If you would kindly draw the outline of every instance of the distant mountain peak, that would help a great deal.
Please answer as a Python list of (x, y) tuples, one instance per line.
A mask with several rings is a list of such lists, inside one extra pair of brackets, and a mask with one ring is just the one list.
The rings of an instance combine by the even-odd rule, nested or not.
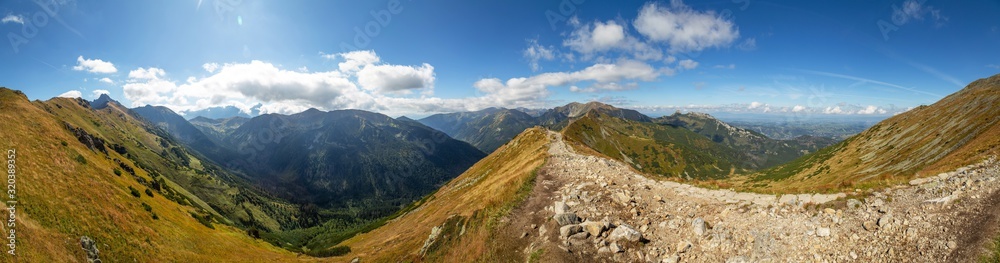
[(90, 102), (90, 104), (91, 108), (96, 109), (101, 109), (106, 108), (108, 104), (112, 102), (117, 103), (119, 103), (113, 99), (107, 94), (102, 94), (95, 100)]

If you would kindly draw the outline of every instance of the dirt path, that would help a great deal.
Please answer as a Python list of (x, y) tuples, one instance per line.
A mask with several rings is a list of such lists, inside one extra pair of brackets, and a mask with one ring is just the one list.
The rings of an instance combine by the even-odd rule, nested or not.
[[(839, 196), (817, 195), (773, 196), (704, 189), (677, 183), (652, 180), (635, 173), (619, 161), (578, 154), (563, 142), (560, 134), (551, 132), (550, 156), (529, 203), (541, 216), (533, 215), (536, 226), (521, 236), (529, 242), (526, 254), (544, 248), (542, 259), (597, 262), (915, 262), (968, 261), (979, 253), (983, 243), (995, 236), (1000, 185), (997, 166), (992, 162), (971, 166), (937, 177), (915, 181), (912, 185), (899, 186), (831, 201)], [(541, 194), (536, 191), (554, 191), (550, 194)]]

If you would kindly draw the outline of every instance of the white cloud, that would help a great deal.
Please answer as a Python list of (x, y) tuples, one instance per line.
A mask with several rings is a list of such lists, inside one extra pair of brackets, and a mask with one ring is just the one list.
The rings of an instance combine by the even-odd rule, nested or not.
[(101, 89), (97, 89), (99, 90), (94, 90), (91, 92), (91, 96), (94, 98), (98, 98), (99, 96), (103, 94), (107, 94), (110, 95), (110, 91)]
[(109, 78), (105, 77), (100, 79), (97, 81), (104, 83), (110, 84), (114, 84), (114, 81)]
[(625, 40), (625, 28), (614, 21), (609, 21), (605, 22), (596, 22), (592, 25), (585, 25), (578, 28), (571, 34), (570, 38), (564, 41), (564, 45), (578, 52), (586, 54), (610, 50), (614, 48), (620, 48)]
[(800, 105), (796, 105), (792, 108), (792, 112), (802, 112), (806, 110), (807, 108), (804, 106)]
[(581, 54), (584, 60), (588, 60), (596, 55), (612, 51), (620, 51), (629, 52), (633, 58), (641, 60), (662, 60), (663, 54), (660, 50), (629, 35), (626, 28), (618, 22), (612, 20), (604, 22), (597, 21), (591, 24), (575, 24), (575, 29), (568, 38), (563, 41), (563, 46)]
[(924, 5), (925, 0), (906, 0), (901, 7), (893, 5), (892, 21), (897, 25), (903, 25), (913, 21), (919, 21), (924, 20), (925, 16), (928, 15), (934, 20), (936, 26), (941, 27), (949, 18), (941, 14), (940, 10), (928, 5)]
[(113, 64), (99, 59), (90, 59), (92, 60), (85, 59), (80, 55), (77, 60), (79, 65), (73, 67), (73, 70), (80, 71), (87, 71), (91, 73), (101, 73), (108, 74), (117, 72), (117, 70)]
[(524, 57), (529, 60), (529, 65), (533, 71), (537, 71), (541, 69), (539, 62), (547, 60), (552, 60), (556, 57), (556, 53), (553, 47), (547, 47), (543, 46), (538, 43), (537, 39), (533, 39), (528, 41), (529, 42), (528, 47), (523, 52)]
[(735, 64), (729, 64), (727, 65), (716, 65), (712, 68), (721, 69), (734, 69), (736, 68)]
[(434, 67), (426, 63), (419, 67), (395, 65), (367, 65), (357, 73), (358, 83), (365, 89), (380, 92), (391, 92), (408, 91), (412, 89), (433, 89), (435, 78)]
[(686, 59), (679, 62), (678, 63), (679, 67), (685, 69), (693, 69), (697, 67), (699, 63), (695, 61), (688, 59)]
[(739, 32), (734, 23), (713, 11), (701, 12), (692, 9), (679, 0), (673, 0), (669, 7), (660, 6), (654, 2), (644, 5), (641, 9), (637, 18), (633, 23), (638, 32), (650, 40), (669, 44), (671, 51), (676, 52), (699, 51), (714, 47), (727, 47), (739, 38)]
[(767, 105), (759, 102), (753, 101), (755, 102), (751, 102), (748, 108), (749, 109), (754, 109), (759, 108), (763, 106), (765, 106)]
[(857, 114), (871, 115), (874, 114), (885, 114), (888, 112), (887, 111), (878, 107), (871, 105), (870, 105), (865, 108), (858, 111), (857, 110)]
[(756, 39), (754, 38), (748, 38), (744, 40), (744, 41), (737, 45), (737, 48), (741, 50), (747, 51), (756, 50), (757, 46)]
[(166, 72), (162, 69), (156, 68), (140, 68), (133, 70), (129, 72), (128, 77), (132, 80), (154, 80), (164, 76)]
[(64, 98), (80, 98), (82, 97), (82, 93), (80, 91), (76, 90), (71, 90), (64, 93), (57, 95), (57, 97)]
[(8, 14), (0, 20), (3, 24), (12, 23), (25, 24), (23, 16), (11, 14)]
[(847, 113), (838, 106), (834, 106), (832, 107), (828, 107), (822, 112), (825, 114), (840, 114)]
[(370, 50), (365, 50), (361, 51), (355, 51), (333, 55), (325, 55), (322, 57), (329, 59), (335, 59), (339, 56), (345, 60), (337, 65), (342, 72), (355, 72), (361, 69), (362, 67), (380, 62), (380, 57), (376, 55), (374, 51)]
[(210, 73), (214, 73), (219, 67), (220, 66), (216, 63), (206, 63), (202, 65), (203, 69)]
[(570, 86), (569, 89), (572, 92), (585, 93), (589, 93), (603, 91), (616, 91), (633, 90), (638, 88), (638, 83), (632, 82), (624, 84), (624, 85), (618, 82), (610, 82), (608, 83), (596, 83), (586, 88), (581, 88), (575, 85)]
[(996, 69), (1000, 69), (1000, 65), (993, 64), (989, 64), (985, 66), (987, 67)]

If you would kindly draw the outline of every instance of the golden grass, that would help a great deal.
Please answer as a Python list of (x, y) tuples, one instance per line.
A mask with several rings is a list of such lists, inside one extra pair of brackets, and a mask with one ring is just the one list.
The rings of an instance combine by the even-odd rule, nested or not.
[[(110, 158), (127, 159), (109, 150), (111, 157), (88, 149), (63, 127), (62, 121), (11, 90), (0, 89), (0, 123), (4, 123), (0, 137), (1, 148), (17, 150), (17, 207), (17, 262), (84, 262), (85, 254), (79, 245), (80, 236), (89, 236), (95, 240), (102, 260), (106, 262), (264, 262), (309, 260), (249, 237), (238, 229), (217, 224), (214, 230), (200, 224), (187, 213), (194, 208), (179, 205), (159, 195), (134, 197), (127, 192), (129, 186), (142, 190), (146, 188), (128, 176), (116, 176), (112, 172), (117, 165)], [(148, 203), (160, 219), (152, 219), (151, 214), (142, 208), (141, 203)], [(73, 160), (78, 155), (86, 159), (86, 165)], [(144, 170), (136, 169), (141, 176), (148, 176)], [(75, 118), (85, 118), (86, 114), (79, 114)]]
[(438, 190), (429, 200), (411, 212), (389, 222), (385, 225), (368, 233), (360, 234), (339, 244), (349, 246), (352, 253), (332, 260), (346, 261), (358, 256), (367, 262), (423, 261), (418, 253), (433, 228), (447, 221), (449, 217), (458, 216), (471, 220), (466, 225), (468, 229), (459, 242), (437, 253), (447, 262), (471, 262), (483, 259), (489, 249), (492, 230), (487, 222), (491, 213), (501, 211), (517, 199), (518, 190), (529, 181), (534, 170), (543, 164), (547, 155), (548, 136), (544, 129), (536, 127), (526, 130)]
[(761, 192), (832, 191), (877, 187), (902, 183), (917, 177), (931, 176), (969, 164), (977, 163), (991, 155), (997, 155), (1000, 144), (1000, 74), (986, 79), (981, 79), (929, 106), (920, 107), (887, 119), (851, 138), (848, 143), (828, 157), (802, 164), (803, 169), (790, 177), (774, 181), (767, 181), (763, 186), (753, 180), (739, 179), (743, 184), (740, 188)]

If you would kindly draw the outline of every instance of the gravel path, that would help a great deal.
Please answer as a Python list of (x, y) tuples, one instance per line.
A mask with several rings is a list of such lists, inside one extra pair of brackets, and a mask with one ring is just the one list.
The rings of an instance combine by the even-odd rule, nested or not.
[(988, 161), (934, 177), (914, 181), (910, 184), (852, 195), (798, 195), (778, 196), (705, 189), (679, 183), (652, 180), (634, 172), (626, 165), (614, 160), (579, 154), (563, 142), (560, 134), (551, 131), (550, 158), (543, 171), (549, 174), (540, 185), (562, 184), (550, 188), (556, 193), (536, 198), (551, 204), (540, 213), (551, 219), (531, 229), (529, 253), (536, 248), (559, 248), (547, 253), (565, 253), (580, 261), (643, 262), (907, 262), (974, 261), (987, 241), (996, 235), (1000, 183), (996, 161)]

